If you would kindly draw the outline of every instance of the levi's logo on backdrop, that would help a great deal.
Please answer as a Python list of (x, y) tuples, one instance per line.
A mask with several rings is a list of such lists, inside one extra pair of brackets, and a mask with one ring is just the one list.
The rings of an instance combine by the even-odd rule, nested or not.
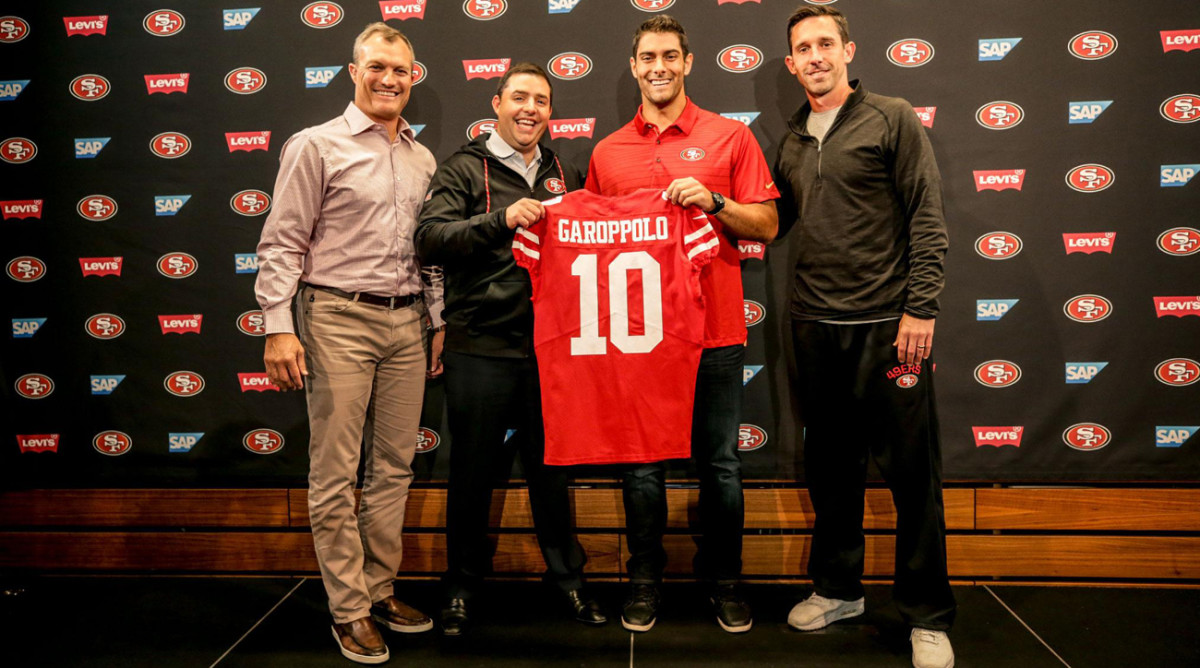
[(222, 15), (223, 30), (242, 30), (246, 28), (260, 10), (260, 8), (249, 8), (231, 9), (223, 10)]
[(1022, 169), (1008, 169), (1006, 170), (977, 170), (973, 172), (977, 193), (986, 190), (992, 190), (999, 191), (1009, 189), (1021, 191), (1026, 171)]
[(331, 2), (313, 2), (303, 8), (301, 15), (301, 20), (310, 27), (320, 29), (326, 29), (335, 26), (341, 22), (344, 16), (344, 11), (339, 4)]
[(1069, 124), (1090, 124), (1111, 105), (1112, 100), (1104, 100), (1100, 101), (1091, 101), (1069, 102), (1068, 113), (1068, 117)]
[(379, 2), (381, 14), (383, 20), (394, 19), (404, 20), (411, 19), (423, 19), (426, 7), (426, 0), (383, 0)]
[(107, 276), (111, 275), (120, 276), (123, 264), (123, 257), (119, 256), (113, 257), (100, 257), (78, 258), (83, 276)]
[(230, 152), (241, 151), (268, 150), (271, 133), (270, 131), (251, 131), (249, 132), (239, 132), (225, 133), (229, 150)]
[(1187, 185), (1200, 169), (1200, 164), (1178, 164), (1176, 165), (1162, 165), (1160, 168), (1160, 187), (1181, 187)]
[(106, 35), (106, 31), (108, 22), (108, 15), (63, 17), (67, 36)]
[(578, 118), (574, 119), (553, 119), (549, 121), (551, 139), (570, 139), (584, 137), (592, 139), (596, 120), (595, 118)]
[(190, 333), (194, 333), (199, 334), (201, 330), (203, 314), (190, 314), (188, 315), (159, 315), (158, 318), (163, 335), (171, 333), (179, 334)]
[(1003, 60), (1008, 54), (1022, 39), (1021, 37), (1012, 38), (980, 39), (978, 43), (978, 61), (994, 61)]
[(932, 128), (934, 123), (937, 107), (913, 107), (914, 111), (924, 127)]
[(32, 452), (52, 452), (57, 453), (60, 440), (60, 434), (35, 434), (33, 435), (18, 435), (16, 436), (21, 453)]
[(169, 74), (143, 75), (146, 85), (148, 94), (153, 94), (158, 93), (169, 94), (175, 92), (187, 93), (188, 85), (190, 78), (190, 73), (171, 73)]
[(252, 373), (238, 373), (239, 384), (242, 392), (253, 391), (261, 392), (266, 391), (280, 391), (279, 387), (272, 383), (268, 375), (264, 372), (256, 372)]
[(739, 256), (741, 260), (752, 259), (763, 259), (765, 254), (766, 245), (760, 242), (743, 240), (738, 240), (738, 246)]
[(0, 101), (10, 101), (15, 100), (29, 83), (30, 80), (8, 80), (6, 81), (0, 81)]
[(987, 445), (998, 447), (1009, 445), (1020, 448), (1024, 426), (973, 426), (972, 430), (976, 447)]
[(1102, 370), (1108, 365), (1108, 362), (1078, 362), (1078, 363), (1065, 363), (1065, 382), (1068, 384), (1087, 384)]
[(1192, 29), (1188, 30), (1180, 30), (1160, 31), (1160, 35), (1162, 42), (1164, 53), (1175, 50), (1187, 52), (1200, 48), (1200, 29)]
[(43, 200), (38, 199), (34, 200), (13, 200), (0, 202), (0, 208), (4, 220), (13, 219), (35, 218), (40, 219), (43, 207)]
[(1169, 316), (1181, 317), (1191, 315), (1200, 316), (1200, 296), (1153, 296), (1156, 312), (1158, 318)]
[(1101, 232), (1097, 233), (1063, 233), (1063, 238), (1066, 254), (1081, 253), (1089, 254), (1097, 252), (1111, 253), (1115, 244), (1116, 232)]
[(466, 0), (463, 4), (463, 10), (466, 15), (473, 19), (486, 21), (496, 19), (506, 12), (508, 8), (508, 0)]
[(497, 58), (495, 59), (487, 59), (465, 60), (462, 61), (467, 80), (476, 79), (500, 78), (507, 70), (511, 61), (511, 58)]

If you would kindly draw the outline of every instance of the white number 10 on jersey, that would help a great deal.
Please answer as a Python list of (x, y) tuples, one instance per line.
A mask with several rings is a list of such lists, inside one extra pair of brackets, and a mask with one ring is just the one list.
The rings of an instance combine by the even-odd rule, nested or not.
[[(614, 346), (623, 353), (649, 353), (663, 340), (663, 326), (660, 264), (646, 251), (630, 251), (618, 254), (608, 265), (609, 336)], [(594, 254), (583, 254), (572, 263), (572, 275), (579, 277), (580, 335), (570, 339), (572, 355), (602, 355), (607, 353), (606, 338), (600, 335), (598, 268), (598, 257)], [(628, 277), (630, 270), (640, 270), (642, 279), (644, 334), (630, 335), (628, 300), (629, 281)]]

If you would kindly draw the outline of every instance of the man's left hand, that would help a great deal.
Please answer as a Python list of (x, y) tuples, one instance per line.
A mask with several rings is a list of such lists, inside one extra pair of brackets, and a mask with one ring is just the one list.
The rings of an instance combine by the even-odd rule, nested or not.
[(930, 357), (932, 350), (932, 344), (935, 325), (935, 319), (931, 318), (927, 319), (918, 318), (905, 313), (900, 320), (898, 335), (892, 346), (897, 347), (897, 357), (900, 362), (910, 364), (922, 362)]
[(440, 376), (443, 372), (442, 356), (444, 345), (445, 329), (443, 328), (434, 332), (431, 339), (427, 373), (427, 378), (431, 379)]
[(667, 196), (670, 201), (681, 206), (696, 206), (702, 210), (707, 212), (715, 207), (711, 191), (703, 184), (691, 177), (673, 180), (666, 189)]

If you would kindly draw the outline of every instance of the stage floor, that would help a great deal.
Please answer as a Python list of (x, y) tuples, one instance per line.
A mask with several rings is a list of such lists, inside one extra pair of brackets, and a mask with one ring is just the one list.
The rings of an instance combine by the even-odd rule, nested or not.
[[(293, 668), (354, 666), (339, 655), (330, 632), (322, 584), (315, 578), (42, 577), (16, 578), (0, 576), (0, 663), (6, 666), (235, 667), (243, 666)], [(495, 582), (478, 601), (470, 634), (459, 638), (444, 638), (437, 629), (425, 634), (402, 635), (384, 631), (392, 656), (390, 664), (425, 668), (485, 666), (815, 666), (873, 668), (910, 666), (908, 633), (890, 602), (888, 586), (869, 586), (866, 616), (805, 634), (786, 626), (788, 609), (810, 590), (804, 585), (756, 585), (745, 588), (755, 611), (755, 626), (751, 632), (734, 636), (719, 630), (711, 616), (703, 589), (696, 583), (667, 584), (657, 625), (649, 633), (632, 635), (621, 628), (618, 617), (626, 585), (604, 583), (593, 585), (612, 620), (604, 627), (590, 628), (566, 619), (543, 584)], [(1200, 666), (1200, 589), (1160, 589), (980, 586), (956, 588), (959, 616), (951, 635), (959, 668), (1011, 666), (1025, 668), (1144, 666), (1159, 668)], [(435, 582), (398, 582), (400, 598), (435, 615), (440, 591)]]

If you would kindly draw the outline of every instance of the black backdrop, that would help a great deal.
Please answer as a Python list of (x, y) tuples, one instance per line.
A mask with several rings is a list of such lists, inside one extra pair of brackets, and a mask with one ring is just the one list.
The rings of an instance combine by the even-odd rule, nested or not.
[[(0, 184), (4, 317), (14, 324), (3, 345), (4, 438), (0, 458), (5, 483), (44, 486), (298, 484), (307, 472), (307, 432), (302, 395), (252, 389), (261, 367), (262, 339), (239, 330), (240, 316), (254, 310), (254, 251), (264, 215), (234, 210), (243, 190), (272, 191), (280, 145), (291, 133), (340, 114), (353, 94), (346, 65), (353, 38), (364, 25), (388, 13), (409, 36), (425, 74), (404, 114), (440, 159), (466, 140), (469, 125), (490, 117), (495, 78), (468, 78), (465, 60), (528, 59), (545, 65), (564, 52), (590, 66), (580, 78), (555, 80), (555, 120), (582, 120), (586, 136), (547, 138), (562, 156), (584, 168), (594, 142), (632, 118), (639, 96), (628, 69), (629, 37), (647, 14), (644, 0), (451, 0), (319, 3), (265, 0), (255, 9), (221, 9), (235, 3), (71, 1), (7, 3), (0, 13), (0, 136)], [(1185, 183), (1200, 163), (1200, 123), (1187, 105), (1200, 106), (1200, 6), (1191, 2), (1043, 1), (841, 0), (859, 48), (850, 73), (875, 92), (903, 97), (923, 109), (944, 178), (951, 246), (936, 342), (946, 476), (953, 480), (1015, 481), (1200, 480), (1200, 409), (1200, 366), (1200, 257), (1196, 251), (1200, 183)], [(700, 106), (748, 121), (769, 159), (803, 93), (783, 64), (785, 20), (797, 1), (677, 0), (658, 3), (687, 26), (695, 61), (687, 92)], [(742, 264), (749, 314), (763, 315), (750, 329), (744, 437), (746, 477), (767, 480), (801, 480), (800, 441), (788, 388), (787, 301), (791, 247), (786, 239)], [(428, 385), (420, 478), (444, 478), (449, 448), (440, 382)], [(108, 341), (87, 334), (89, 318), (118, 315), (124, 329)], [(163, 132), (174, 136), (175, 158), (157, 157), (150, 145)], [(1101, 166), (1075, 182), (1087, 193), (1069, 187), (1069, 171), (1087, 163)], [(159, 92), (179, 76), (149, 76), (187, 74), (187, 91)], [(187, 379), (173, 387), (192, 396), (168, 393), (166, 378), (182, 370)], [(164, 326), (187, 326), (200, 314), (199, 332), (164, 333)], [(120, 275), (89, 274), (120, 256)], [(332, 23), (317, 29), (302, 21), (305, 10)], [(235, 91), (240, 80), (267, 84), (255, 92)], [(1082, 307), (1071, 320), (1066, 303), (1087, 294)], [(502, 12), (479, 21), (468, 14), (489, 7)], [(231, 150), (252, 147), (269, 131), (267, 150)], [(194, 273), (182, 279), (167, 276), (194, 263)], [(846, 432), (870, 429), (866, 416)], [(717, 54), (735, 46), (722, 67)]]

